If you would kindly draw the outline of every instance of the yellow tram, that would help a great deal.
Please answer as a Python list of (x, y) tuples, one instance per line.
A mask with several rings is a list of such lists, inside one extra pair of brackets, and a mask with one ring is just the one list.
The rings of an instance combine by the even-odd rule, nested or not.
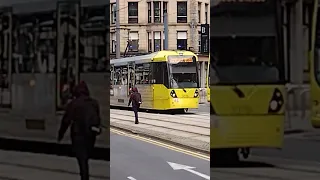
[(110, 103), (110, 105), (127, 107), (129, 96), (129, 90), (133, 87), (137, 87), (142, 96), (142, 103), (141, 108), (145, 109), (160, 110), (168, 110), (176, 112), (186, 112), (191, 108), (198, 108), (199, 102), (199, 83), (198, 58), (195, 54), (189, 51), (159, 51), (146, 55), (110, 60), (111, 72)]
[(309, 57), (310, 59), (310, 71), (311, 99), (312, 103), (311, 114), (311, 123), (314, 128), (320, 128), (320, 50), (320, 45), (319, 41), (320, 41), (319, 37), (320, 27), (319, 25), (320, 23), (319, 0), (315, 0), (313, 6), (312, 36), (312, 40)]
[(237, 3), (226, 1), (222, 1), (217, 5), (211, 8), (211, 21), (218, 25), (211, 26), (210, 40), (211, 42), (210, 75), (211, 105), (210, 111), (211, 117), (211, 132), (210, 136), (211, 158), (212, 163), (239, 159), (239, 149), (245, 159), (250, 154), (250, 148), (262, 147), (263, 148), (282, 148), (284, 127), (286, 94), (285, 87), (285, 80), (284, 55), (281, 28), (280, 0), (266, 0), (257, 2), (243, 1), (237, 1)]

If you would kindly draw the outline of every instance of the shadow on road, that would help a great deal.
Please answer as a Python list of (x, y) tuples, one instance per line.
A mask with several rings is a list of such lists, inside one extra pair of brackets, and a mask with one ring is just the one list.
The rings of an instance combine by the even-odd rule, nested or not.
[[(46, 143), (42, 142), (28, 141), (17, 140), (0, 138), (0, 149), (5, 150), (24, 152), (36, 153), (43, 154), (56, 155), (61, 156), (74, 157), (73, 154), (72, 150), (71, 145), (67, 144)], [(102, 160), (106, 161), (110, 161), (110, 149), (100, 148), (95, 148), (92, 159)]]
[(273, 168), (277, 166), (274, 166), (274, 165), (262, 162), (252, 161), (240, 161), (236, 162), (232, 162), (234, 163), (229, 162), (223, 163), (215, 163), (217, 164), (211, 163), (211, 168)]

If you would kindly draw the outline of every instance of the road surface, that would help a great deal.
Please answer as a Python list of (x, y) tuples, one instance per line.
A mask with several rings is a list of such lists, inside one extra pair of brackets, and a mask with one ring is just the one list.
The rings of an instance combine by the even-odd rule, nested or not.
[(283, 148), (282, 150), (268, 149), (255, 149), (253, 152), (254, 155), (269, 157), (283, 158), (296, 160), (309, 161), (315, 161), (320, 163), (320, 142), (319, 144), (320, 138), (320, 131), (315, 131), (313, 132), (304, 133), (293, 135), (287, 135), (285, 139)]
[(233, 180), (243, 179), (250, 180), (298, 180), (302, 179), (315, 180), (319, 179), (320, 175), (320, 153), (319, 155), (320, 146), (319, 142), (320, 138), (320, 131), (308, 133), (300, 134), (286, 136), (283, 149), (281, 150), (253, 149), (252, 156), (247, 160), (236, 166), (231, 167), (219, 167), (211, 168), (211, 179), (216, 180), (224, 179)]
[(176, 148), (168, 145), (164, 145), (138, 136), (125, 134), (126, 135), (120, 135), (112, 130), (110, 143), (111, 147), (111, 179), (114, 180), (207, 180), (210, 175), (210, 160), (202, 156), (197, 157), (191, 152), (186, 151), (185, 153), (179, 152), (178, 151), (182, 151), (179, 147), (177, 151), (171, 150)]
[[(0, 180), (65, 180), (79, 180), (80, 178), (78, 169), (77, 164), (75, 158), (61, 156), (41, 154), (37, 153), (32, 153), (13, 151), (8, 151), (0, 150)], [(110, 165), (109, 162), (96, 160), (90, 160), (91, 170), (91, 180), (109, 180), (109, 169)]]

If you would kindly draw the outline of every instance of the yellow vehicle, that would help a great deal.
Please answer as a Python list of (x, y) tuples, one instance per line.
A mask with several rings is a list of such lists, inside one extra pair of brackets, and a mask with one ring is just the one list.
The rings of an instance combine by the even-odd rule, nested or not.
[(239, 160), (239, 152), (241, 152), (244, 158), (248, 157), (250, 152), (250, 148), (260, 147), (265, 148), (282, 148), (284, 134), (285, 107), (286, 93), (285, 88), (284, 55), (281, 28), (281, 12), (277, 12), (280, 7), (280, 1), (276, 0), (268, 0), (256, 2), (240, 1), (236, 3), (222, 0), (219, 4), (211, 8), (211, 21), (218, 25), (211, 25), (210, 41), (211, 43), (210, 74), (211, 106), (210, 112), (211, 114), (211, 132), (210, 136), (211, 156), (211, 161), (213, 164), (217, 162), (233, 160)]
[(206, 89), (207, 97), (207, 101), (210, 102), (210, 84), (209, 86), (210, 78), (210, 56), (209, 58), (207, 70), (207, 78)]
[(310, 52), (309, 56), (310, 58), (310, 74), (311, 96), (312, 103), (311, 118), (311, 123), (314, 128), (320, 128), (320, 57), (320, 45), (319, 43), (320, 39), (318, 38), (320, 30), (320, 25), (319, 27), (320, 22), (319, 9), (319, 0), (315, 0), (314, 3), (313, 17), (311, 18), (313, 19), (312, 24), (312, 40)]
[(131, 87), (137, 87), (142, 96), (142, 103), (141, 108), (145, 109), (162, 110), (169, 110), (175, 112), (186, 112), (191, 108), (198, 108), (199, 102), (199, 83), (198, 58), (195, 54), (189, 51), (159, 51), (151, 54), (139, 56), (110, 60), (111, 72), (110, 105), (127, 107)]

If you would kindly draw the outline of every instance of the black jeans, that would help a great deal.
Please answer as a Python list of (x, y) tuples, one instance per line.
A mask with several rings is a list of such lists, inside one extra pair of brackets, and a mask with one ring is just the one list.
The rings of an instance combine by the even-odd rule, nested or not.
[(84, 140), (84, 138), (77, 137), (73, 138), (72, 142), (73, 146), (74, 153), (78, 163), (80, 172), (81, 180), (89, 180), (89, 159), (92, 152), (94, 148), (95, 140), (96, 142), (96, 137), (94, 136), (91, 137), (87, 139), (89, 140)]
[(135, 119), (135, 123), (138, 123), (139, 122), (138, 117), (138, 112), (139, 108), (137, 107), (132, 107), (133, 111), (134, 111)]

